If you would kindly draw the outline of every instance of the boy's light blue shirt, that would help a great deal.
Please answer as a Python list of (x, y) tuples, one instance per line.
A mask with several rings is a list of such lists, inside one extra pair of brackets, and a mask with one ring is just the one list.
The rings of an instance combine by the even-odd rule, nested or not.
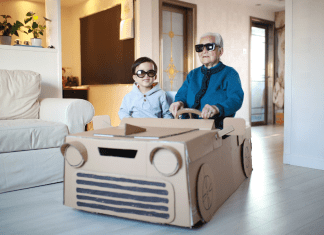
[(133, 87), (131, 92), (125, 95), (122, 102), (120, 109), (118, 113), (120, 120), (124, 118), (130, 117), (137, 118), (167, 118), (171, 119), (173, 117), (169, 110), (169, 105), (166, 98), (166, 92), (162, 90), (158, 84), (149, 91), (144, 94), (140, 92), (140, 91), (134, 82)]

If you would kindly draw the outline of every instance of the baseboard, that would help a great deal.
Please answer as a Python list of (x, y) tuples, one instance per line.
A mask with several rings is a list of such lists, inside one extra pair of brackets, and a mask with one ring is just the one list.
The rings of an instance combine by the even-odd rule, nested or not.
[(284, 164), (286, 164), (304, 167), (322, 170), (324, 170), (324, 158), (322, 158), (311, 156), (305, 156), (290, 154), (284, 154), (283, 161)]

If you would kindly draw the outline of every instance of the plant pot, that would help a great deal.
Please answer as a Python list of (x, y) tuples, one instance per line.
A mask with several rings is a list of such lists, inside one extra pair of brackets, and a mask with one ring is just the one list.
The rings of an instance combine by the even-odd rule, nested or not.
[(0, 44), (3, 45), (11, 45), (11, 36), (0, 36)]
[(41, 47), (42, 43), (42, 39), (38, 38), (31, 38), (31, 45), (33, 46), (37, 46)]

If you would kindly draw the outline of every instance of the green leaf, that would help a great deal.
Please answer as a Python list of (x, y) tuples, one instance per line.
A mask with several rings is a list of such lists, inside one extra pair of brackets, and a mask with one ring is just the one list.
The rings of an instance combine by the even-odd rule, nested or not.
[(3, 18), (8, 19), (6, 18), (11, 18), (11, 16), (9, 15), (1, 15)]
[(25, 25), (21, 22), (17, 20), (16, 23), (18, 26), (19, 27), (21, 27)]
[(30, 11), (30, 12), (27, 13), (26, 16), (32, 16), (36, 13), (34, 13)]
[(28, 18), (27, 18), (24, 20), (25, 24), (32, 20), (32, 17)]
[(34, 29), (38, 28), (38, 24), (35, 22), (33, 22), (32, 27)]
[(29, 29), (28, 32), (29, 33), (33, 32), (33, 30), (31, 29)]
[(43, 32), (42, 31), (38, 32), (43, 36)]

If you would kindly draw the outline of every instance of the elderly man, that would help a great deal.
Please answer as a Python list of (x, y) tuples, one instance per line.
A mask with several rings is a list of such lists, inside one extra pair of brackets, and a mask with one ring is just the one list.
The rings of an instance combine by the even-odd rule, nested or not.
[(178, 110), (184, 108), (191, 108), (200, 110), (202, 112), (201, 117), (204, 119), (214, 119), (216, 128), (223, 128), (223, 119), (226, 117), (234, 117), (237, 110), (239, 110), (242, 105), (244, 94), (239, 76), (235, 69), (225, 65), (219, 60), (223, 53), (223, 40), (220, 34), (216, 33), (206, 33), (200, 37), (200, 44), (196, 45), (195, 48), (200, 60), (203, 65), (202, 66), (191, 71), (188, 75), (182, 86), (178, 91), (175, 98), (175, 102), (171, 104), (169, 111), (175, 116), (176, 116)]

